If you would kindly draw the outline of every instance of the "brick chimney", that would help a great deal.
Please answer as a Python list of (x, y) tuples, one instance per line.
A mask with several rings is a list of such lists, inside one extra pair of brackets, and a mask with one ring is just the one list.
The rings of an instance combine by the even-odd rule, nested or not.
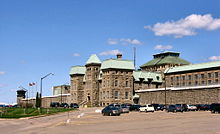
[(120, 53), (117, 54), (117, 59), (122, 59), (122, 54)]

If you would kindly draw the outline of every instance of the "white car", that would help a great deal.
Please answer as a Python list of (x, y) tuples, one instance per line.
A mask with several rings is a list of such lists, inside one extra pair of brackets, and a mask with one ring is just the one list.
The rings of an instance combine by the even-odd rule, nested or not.
[(197, 109), (198, 108), (194, 105), (187, 105), (187, 110), (192, 111), (196, 111)]
[(139, 111), (142, 112), (154, 112), (155, 110), (153, 106), (154, 105), (146, 104), (148, 105), (144, 105), (139, 108)]

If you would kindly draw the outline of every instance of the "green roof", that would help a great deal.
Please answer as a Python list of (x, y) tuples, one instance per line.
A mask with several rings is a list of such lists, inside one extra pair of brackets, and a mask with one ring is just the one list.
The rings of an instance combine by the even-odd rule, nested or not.
[(86, 71), (86, 67), (84, 66), (75, 66), (71, 67), (70, 71), (70, 75), (79, 74), (83, 74), (84, 75)]
[(116, 59), (110, 59), (103, 61), (103, 62), (101, 66), (101, 70), (106, 69), (120, 69), (133, 70), (135, 69), (133, 61), (128, 60)]
[(211, 62), (196, 64), (187, 65), (175, 67), (170, 68), (166, 69), (164, 73), (171, 73), (182, 72), (189, 71), (198, 70), (211, 68), (220, 67), (220, 61), (214, 61), (216, 62)]
[(168, 56), (164, 57), (156, 58), (142, 65), (141, 67), (153, 66), (158, 65), (171, 64), (186, 65), (190, 64), (191, 63), (187, 61), (180, 58), (176, 56)]
[(94, 55), (91, 55), (89, 59), (87, 60), (86, 65), (91, 64), (101, 64), (101, 62), (97, 55), (96, 54), (92, 54)]
[(146, 82), (150, 79), (152, 79), (152, 82), (160, 82), (161, 84), (162, 80), (162, 77), (160, 73), (152, 72), (139, 71), (135, 71), (133, 72), (133, 76), (135, 80), (136, 81), (140, 81), (140, 79), (144, 79), (142, 80)]

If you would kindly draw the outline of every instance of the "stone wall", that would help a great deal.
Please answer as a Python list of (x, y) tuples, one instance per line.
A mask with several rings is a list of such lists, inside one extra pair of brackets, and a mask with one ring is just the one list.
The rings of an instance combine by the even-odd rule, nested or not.
[[(167, 104), (209, 104), (213, 103), (220, 102), (220, 88), (213, 88), (211, 89), (203, 89), (177, 90), (167, 90), (166, 93), (166, 100)], [(139, 97), (140, 95), (139, 104), (143, 105), (144, 104), (151, 104), (156, 103), (161, 104), (165, 104), (165, 91), (150, 91), (152, 92), (148, 92), (138, 93)]]

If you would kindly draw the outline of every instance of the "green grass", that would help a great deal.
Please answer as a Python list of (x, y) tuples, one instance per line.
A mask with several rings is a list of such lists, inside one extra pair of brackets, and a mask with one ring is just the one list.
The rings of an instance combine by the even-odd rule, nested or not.
[(34, 108), (26, 108), (28, 109), (22, 108), (0, 108), (0, 118), (12, 118), (10, 119), (17, 118), (30, 117), (34, 116), (45, 115), (49, 115), (57, 113), (71, 111), (75, 109), (61, 108), (44, 108), (40, 109)]

